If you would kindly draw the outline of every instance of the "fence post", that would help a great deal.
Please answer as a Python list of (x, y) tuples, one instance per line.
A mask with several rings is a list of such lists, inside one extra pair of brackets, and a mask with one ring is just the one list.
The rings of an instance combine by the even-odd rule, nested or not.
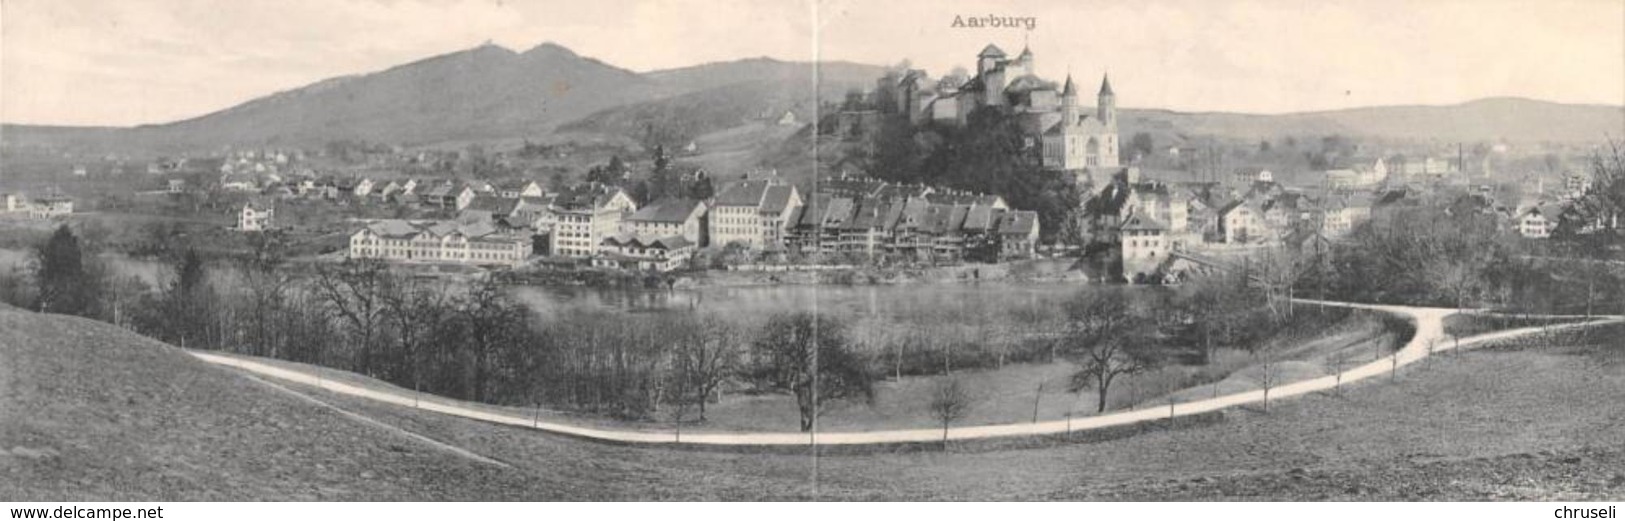
[(1043, 388), (1043, 384), (1041, 381), (1036, 388), (1034, 404), (1033, 408), (1032, 423), (1036, 423), (1038, 418), (1041, 395)]

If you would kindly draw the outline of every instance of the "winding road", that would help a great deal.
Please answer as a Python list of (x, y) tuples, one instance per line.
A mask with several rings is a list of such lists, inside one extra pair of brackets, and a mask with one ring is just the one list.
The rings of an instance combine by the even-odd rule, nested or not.
[[(672, 444), (762, 446), (789, 446), (810, 444), (849, 445), (937, 442), (943, 439), (943, 429), (934, 428), (901, 430), (834, 432), (713, 432), (635, 431), (585, 427), (420, 400), (407, 392), (381, 391), (321, 378), (314, 373), (192, 350), (192, 355), (206, 362), (240, 369), (258, 376), (316, 387), (335, 393), (483, 421), (612, 442), (635, 444)], [(1459, 311), (1455, 309), (1361, 304), (1300, 299), (1299, 302), (1380, 311), (1408, 317), (1416, 324), (1416, 335), (1394, 354), (1342, 372), (1340, 381), (1336, 374), (1284, 384), (1270, 389), (1268, 399), (1273, 401), (1330, 390), (1336, 386), (1380, 376), (1442, 352), (1545, 331), (1586, 327), (1624, 321), (1620, 316), (1597, 317), (1587, 322), (1504, 330), (1460, 339), (1449, 338), (1443, 331), (1443, 318)], [(951, 441), (1069, 433), (1201, 414), (1233, 407), (1265, 402), (1265, 390), (1259, 389), (1160, 407), (1110, 413), (1088, 417), (1029, 423), (952, 427), (946, 435)]]

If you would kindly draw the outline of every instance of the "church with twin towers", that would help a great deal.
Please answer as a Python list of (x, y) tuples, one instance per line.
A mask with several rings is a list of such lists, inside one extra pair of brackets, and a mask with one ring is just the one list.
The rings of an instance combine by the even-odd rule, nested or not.
[(975, 75), (951, 74), (933, 81), (924, 70), (915, 69), (882, 78), (879, 86), (885, 100), (894, 106), (883, 108), (907, 115), (915, 125), (931, 124), (964, 126), (972, 112), (985, 107), (995, 108), (1017, 118), (1028, 146), (1036, 151), (1045, 169), (1080, 172), (1114, 169), (1120, 165), (1115, 96), (1108, 78), (1103, 75), (1093, 111), (1079, 104), (1077, 87), (1070, 74), (1060, 86), (1035, 75), (1035, 56), (1028, 47), (1013, 59), (995, 45), (989, 43), (976, 57)]

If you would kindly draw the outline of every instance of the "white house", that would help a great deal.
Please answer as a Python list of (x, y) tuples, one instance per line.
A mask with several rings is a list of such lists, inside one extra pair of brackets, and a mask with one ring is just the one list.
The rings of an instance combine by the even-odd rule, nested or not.
[(1514, 225), (1519, 234), (1528, 238), (1547, 238), (1556, 225), (1557, 215), (1554, 209), (1544, 209), (1538, 206), (1532, 206), (1518, 213), (1514, 220)]
[(665, 272), (680, 268), (692, 257), (695, 245), (680, 236), (671, 236), (656, 238), (642, 238), (629, 234), (620, 234), (604, 238), (600, 243), (599, 252), (593, 259), (594, 266), (641, 271), (656, 271)]
[(540, 197), (544, 195), (544, 191), (538, 183), (528, 180), (515, 180), (502, 183), (497, 187), (498, 195), (503, 198), (512, 199), (524, 197)]
[(274, 204), (270, 204), (251, 202), (244, 205), (239, 217), (239, 231), (262, 231), (271, 229), (274, 225), (274, 215), (275, 211)]
[(27, 209), (31, 218), (38, 219), (48, 219), (70, 215), (74, 210), (74, 203), (72, 199), (61, 195), (47, 195), (47, 196), (35, 199), (29, 204)]
[(364, 177), (357, 180), (351, 190), (356, 197), (364, 197), (372, 193), (375, 183), (369, 178)]
[(730, 185), (717, 196), (709, 212), (710, 244), (719, 245), (738, 243), (755, 250), (781, 246), (790, 215), (795, 209), (804, 203), (795, 186), (760, 180), (749, 180)]
[(428, 188), (422, 191), (421, 199), (424, 204), (458, 210), (462, 210), (468, 207), (473, 201), (476, 195), (476, 191), (468, 185), (448, 183)]
[(1335, 237), (1348, 233), (1360, 224), (1370, 219), (1372, 210), (1370, 199), (1362, 195), (1353, 195), (1329, 203), (1325, 210), (1322, 228), (1322, 233), (1329, 237)]
[(221, 189), (229, 191), (242, 192), (253, 192), (259, 189), (258, 181), (254, 175), (246, 173), (227, 173), (222, 174), (219, 182)]
[(702, 222), (707, 210), (706, 203), (697, 200), (681, 198), (668, 198), (651, 203), (625, 218), (622, 223), (622, 232), (641, 237), (657, 237), (680, 236), (695, 245), (701, 244), (702, 231)]
[(1131, 279), (1136, 275), (1150, 275), (1156, 272), (1160, 263), (1166, 260), (1171, 247), (1171, 241), (1168, 235), (1168, 227), (1150, 216), (1136, 213), (1129, 216), (1122, 224), (1120, 237), (1123, 274)]
[(560, 194), (555, 198), (550, 212), (553, 222), (550, 238), (551, 255), (583, 258), (591, 257), (605, 238), (619, 233), (622, 219), (637, 210), (635, 202), (622, 189), (594, 184), (581, 186)]
[(28, 206), (25, 198), (17, 194), (6, 193), (8, 194), (0, 194), (0, 211), (9, 212), (22, 212), (27, 210)]
[(1233, 202), (1219, 210), (1219, 222), (1224, 243), (1243, 243), (1254, 242), (1262, 238), (1268, 238), (1264, 217), (1264, 213), (1257, 202), (1247, 199), (1242, 199)]

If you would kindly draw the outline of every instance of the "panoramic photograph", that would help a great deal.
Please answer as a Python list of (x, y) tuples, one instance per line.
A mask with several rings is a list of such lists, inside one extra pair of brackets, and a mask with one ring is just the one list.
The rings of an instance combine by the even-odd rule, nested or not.
[[(1625, 9), (1621, 0), (1131, 1), (563, 0), (0, 0), (0, 502), (12, 519), (212, 518), (228, 515), (330, 518), (343, 510), (283, 510), (234, 502), (1541, 502), (1545, 507), (1487, 514), (1612, 519), (1625, 492)], [(392, 518), (431, 519), (526, 510), (417, 511), (409, 503), (384, 510)], [(720, 517), (783, 515), (760, 506)]]

